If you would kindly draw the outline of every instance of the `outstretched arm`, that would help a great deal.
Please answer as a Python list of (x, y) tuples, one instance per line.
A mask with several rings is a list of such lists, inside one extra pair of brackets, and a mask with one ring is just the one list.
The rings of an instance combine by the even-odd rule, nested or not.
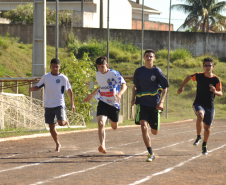
[(134, 84), (132, 91), (132, 95), (131, 106), (133, 106), (134, 105), (136, 100), (135, 99), (137, 92), (136, 84), (135, 86)]
[(87, 96), (84, 101), (84, 102), (88, 102), (92, 99), (94, 95), (96, 95), (100, 88), (99, 86), (98, 88), (91, 93), (92, 94), (87, 95)]
[(126, 90), (127, 88), (127, 86), (124, 82), (121, 87), (121, 88), (120, 92), (116, 95), (116, 101), (119, 102), (121, 98), (121, 97)]
[(42, 88), (37, 87), (39, 86), (33, 86), (35, 87), (31, 87), (29, 90), (29, 92), (33, 91), (37, 91), (41, 89)]
[(192, 76), (188, 76), (184, 81), (181, 86), (178, 90), (177, 92), (179, 95), (182, 91), (183, 93), (184, 87), (192, 78)]
[(70, 89), (68, 89), (68, 94), (70, 98), (71, 104), (71, 108), (73, 111), (73, 113), (75, 113), (75, 109), (73, 95), (73, 91)]

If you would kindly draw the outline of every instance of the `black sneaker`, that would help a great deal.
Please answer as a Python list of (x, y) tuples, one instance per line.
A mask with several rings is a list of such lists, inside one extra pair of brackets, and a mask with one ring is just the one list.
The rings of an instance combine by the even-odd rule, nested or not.
[(199, 144), (202, 140), (201, 138), (197, 138), (195, 142), (193, 144), (194, 146), (198, 146)]
[(203, 155), (207, 155), (208, 153), (207, 146), (202, 146), (202, 153)]

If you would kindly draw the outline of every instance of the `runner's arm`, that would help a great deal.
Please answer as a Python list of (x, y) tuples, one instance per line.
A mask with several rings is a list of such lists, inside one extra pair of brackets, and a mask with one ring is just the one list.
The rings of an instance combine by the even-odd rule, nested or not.
[(192, 78), (192, 76), (188, 76), (184, 81), (181, 86), (178, 90), (177, 92), (179, 95), (182, 91), (183, 93), (184, 87)]
[(33, 91), (37, 91), (41, 89), (42, 88), (37, 87), (39, 86), (33, 86), (35, 87), (31, 87), (29, 90), (29, 92)]
[(135, 98), (137, 93), (137, 89), (135, 83), (132, 89), (132, 96), (131, 105), (132, 107), (135, 103)]
[(73, 93), (72, 89), (68, 89), (68, 94), (70, 98), (71, 104), (71, 108), (73, 112), (74, 113), (75, 113), (75, 109), (74, 102)]
[(210, 91), (212, 91), (215, 95), (220, 96), (222, 96), (223, 95), (222, 91), (217, 91), (215, 87), (211, 84), (210, 85)]
[(163, 88), (162, 95), (160, 102), (157, 104), (156, 109), (159, 110), (163, 110), (163, 106), (164, 102), (167, 92), (168, 88), (165, 88), (164, 90)]
[(88, 102), (92, 99), (94, 95), (96, 95), (100, 88), (99, 86), (98, 88), (91, 93), (92, 94), (87, 95), (87, 96), (84, 101), (84, 102)]
[(127, 86), (124, 82), (121, 86), (121, 90), (120, 91), (116, 96), (116, 101), (118, 101), (122, 98), (121, 97), (126, 90), (127, 88)]

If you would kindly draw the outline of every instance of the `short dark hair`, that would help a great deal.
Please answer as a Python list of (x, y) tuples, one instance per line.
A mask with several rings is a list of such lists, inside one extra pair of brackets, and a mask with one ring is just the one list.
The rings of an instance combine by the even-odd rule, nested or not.
[(203, 64), (203, 66), (205, 62), (211, 62), (213, 66), (214, 64), (214, 60), (212, 58), (206, 57), (208, 58), (204, 58)]
[(96, 60), (96, 65), (106, 64), (107, 62), (107, 57), (103, 56), (99, 56)]
[(146, 53), (153, 53), (155, 56), (155, 51), (152, 49), (147, 49), (144, 54), (144, 57)]
[(54, 58), (51, 60), (51, 64), (54, 64), (52, 63), (60, 65), (60, 60), (56, 58)]

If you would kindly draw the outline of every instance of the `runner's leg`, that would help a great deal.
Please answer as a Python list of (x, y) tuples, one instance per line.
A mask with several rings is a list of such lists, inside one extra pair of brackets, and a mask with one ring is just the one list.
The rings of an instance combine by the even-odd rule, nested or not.
[(67, 125), (68, 121), (67, 123), (67, 120), (62, 121), (64, 120), (57, 120), (58, 124), (58, 125), (63, 126)]
[(207, 141), (210, 135), (211, 131), (211, 129), (209, 125), (206, 125), (204, 122), (204, 142), (208, 142)]
[(56, 148), (55, 151), (60, 152), (61, 144), (59, 142), (58, 135), (55, 128), (55, 124), (49, 124), (50, 132), (52, 137), (56, 144)]
[(105, 144), (105, 139), (106, 137), (105, 130), (104, 126), (105, 128), (105, 123), (107, 119), (107, 116), (99, 115), (101, 116), (97, 116), (98, 126), (98, 132), (99, 140), (101, 145), (98, 150), (103, 153), (106, 153)]
[(158, 132), (159, 131), (151, 128), (151, 132), (153, 135), (157, 135)]
[(201, 135), (202, 130), (203, 126), (204, 112), (201, 110), (200, 110), (196, 112), (197, 118), (196, 125), (197, 135)]
[(118, 122), (114, 122), (110, 120), (112, 129), (116, 130), (118, 126)]
[(151, 141), (148, 131), (148, 122), (145, 120), (140, 120), (141, 129), (142, 133), (143, 139), (144, 142), (146, 147), (151, 147)]

